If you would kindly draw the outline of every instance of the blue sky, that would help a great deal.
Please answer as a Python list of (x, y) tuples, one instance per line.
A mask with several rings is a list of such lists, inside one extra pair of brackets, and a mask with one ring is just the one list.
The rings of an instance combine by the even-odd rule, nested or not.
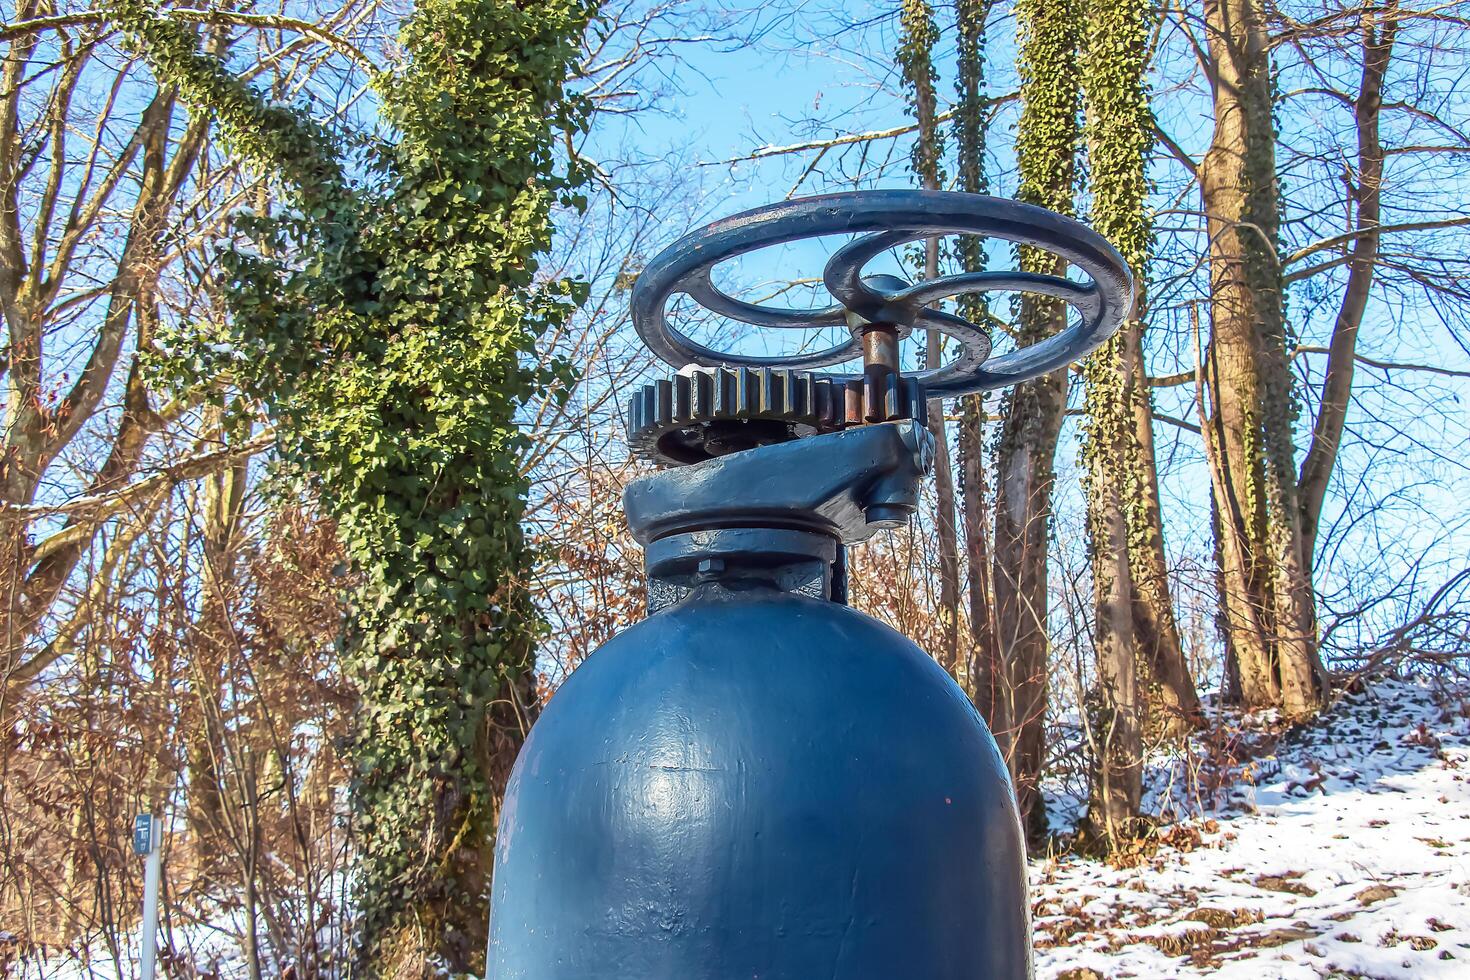
[[(903, 125), (907, 119), (891, 57), (897, 27), (894, 4), (803, 0), (762, 4), (727, 0), (716, 15), (672, 15), (664, 26), (687, 37), (715, 34), (726, 39), (682, 44), (641, 74), (644, 92), (656, 92), (655, 109), (604, 120), (588, 147), (601, 160), (645, 161), (649, 179), (668, 180), (671, 193), (655, 244), (671, 241), (687, 226), (801, 193), (868, 187), (914, 186), (906, 164), (909, 136), (827, 154), (813, 170), (814, 151), (722, 165), (759, 149)], [(1470, 548), (1470, 471), (1462, 447), (1470, 436), (1470, 383), (1465, 379), (1359, 366), (1360, 389), (1328, 511), (1341, 526), (1320, 558), (1318, 579), (1332, 610), (1348, 609), (1367, 591), (1394, 597), (1360, 620), (1365, 643), (1459, 566)], [(1198, 230), (1198, 193), (1188, 187), (1184, 171), (1160, 149), (1151, 167), (1160, 256), (1147, 273), (1158, 307), (1150, 319), (1150, 373), (1164, 375), (1192, 367), (1194, 354), (1187, 316), (1190, 300), (1204, 295), (1197, 259), (1205, 243)], [(1292, 93), (1306, 70), (1283, 55), (1280, 157), (1289, 206), (1282, 231), (1286, 253), (1341, 229), (1340, 176), (1311, 153), (1354, 149), (1343, 141), (1341, 107)], [(1447, 308), (1402, 283), (1379, 287), (1366, 319), (1359, 351), (1375, 359), (1469, 369), (1463, 308)], [(1208, 600), (1210, 562), (1208, 484), (1195, 434), (1162, 422), (1156, 426), (1171, 555)], [(1207, 89), (1177, 26), (1164, 31), (1151, 80), (1159, 122), (1197, 159), (1208, 143), (1211, 123)], [(1460, 156), (1423, 163), (1410, 156), (1390, 160), (1385, 221), (1405, 221), (1404, 215), (1463, 215), (1470, 185)], [(765, 298), (790, 281), (818, 276), (826, 254), (841, 241), (824, 241), (742, 258), (738, 268), (716, 270), (716, 281), (748, 299)], [(1465, 51), (1451, 42), (1424, 67), (1405, 58), (1393, 83), (1449, 118), (1466, 118)], [(1291, 324), (1305, 347), (1326, 345), (1341, 288), (1341, 275), (1331, 272), (1291, 288)], [(1076, 539), (1081, 500), (1075, 468), (1079, 432), (1070, 423), (1058, 452), (1058, 536)], [(1015, 21), (1002, 3), (990, 20), (990, 95), (1015, 91)], [(991, 129), (989, 171), (993, 194), (1014, 195), (1013, 104), (1002, 107)], [(728, 341), (744, 352), (787, 353), (822, 339), (761, 330)], [(939, 99), (943, 109), (953, 100), (951, 12), (940, 6)], [(1191, 385), (1157, 391), (1157, 410), (1184, 421), (1195, 418)], [(1355, 85), (1357, 66), (1348, 47), (1311, 70), (1344, 87)], [(1421, 142), (1435, 136), (1401, 117), (1386, 118), (1385, 142)], [(782, 294), (782, 306), (827, 305), (826, 296), (796, 288)], [(1320, 382), (1321, 357), (1305, 354), (1296, 361), (1305, 382)], [(731, 338), (728, 329), (714, 324), (690, 330), (701, 341)], [(1310, 437), (1310, 397), (1297, 427), (1299, 447)], [(1009, 249), (991, 248), (992, 267), (1009, 263)], [(894, 258), (870, 271), (902, 271)], [(1470, 252), (1464, 235), (1444, 247)], [(757, 34), (752, 45), (727, 39)]]

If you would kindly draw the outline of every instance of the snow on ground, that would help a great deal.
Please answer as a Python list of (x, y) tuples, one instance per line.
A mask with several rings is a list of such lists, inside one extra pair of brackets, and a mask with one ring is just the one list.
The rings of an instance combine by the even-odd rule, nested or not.
[[(1221, 805), (1161, 831), (1162, 844), (1116, 866), (1070, 856), (1032, 864), (1037, 976), (1042, 980), (1199, 977), (1244, 978), (1470, 978), (1470, 684), (1456, 688), (1384, 680), (1346, 698), (1320, 721), (1279, 739), (1261, 719), (1245, 719), (1244, 740), (1258, 747), (1251, 758), (1226, 759), (1233, 783), (1197, 763), (1188, 777), (1161, 775), (1176, 805), (1191, 803), (1190, 796), (1217, 794)], [(225, 977), (242, 976), (239, 910), (162, 938), (178, 959)], [(116, 958), (99, 945), (88, 962), (66, 957), (20, 963), (22, 980), (66, 980), (135, 975), (136, 932)]]
[(1038, 977), (1044, 980), (1092, 980), (1130, 977), (1311, 978), (1470, 978), (1470, 689), (1386, 680), (1345, 699), (1313, 726), (1288, 734), (1228, 792), (1228, 802), (1206, 818), (1164, 829), (1160, 848), (1124, 867), (1068, 857), (1031, 866)]

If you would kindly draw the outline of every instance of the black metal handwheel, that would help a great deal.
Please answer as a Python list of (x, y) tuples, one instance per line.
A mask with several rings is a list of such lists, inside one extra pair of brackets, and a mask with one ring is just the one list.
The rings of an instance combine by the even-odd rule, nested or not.
[[(983, 195), (921, 190), (881, 190), (830, 194), (793, 200), (744, 212), (697, 229), (662, 251), (640, 275), (632, 293), (632, 319), (639, 336), (656, 355), (674, 367), (754, 367), (809, 371), (864, 357), (862, 334), (866, 325), (883, 324), (901, 337), (916, 329), (936, 329), (960, 342), (956, 358), (937, 369), (906, 374), (932, 397), (947, 397), (1003, 387), (1047, 373), (1089, 353), (1115, 332), (1132, 308), (1132, 276), (1122, 257), (1100, 236), (1078, 222), (1039, 207)], [(809, 312), (743, 303), (714, 287), (710, 274), (717, 263), (759, 249), (819, 235), (862, 234), (836, 251), (826, 265), (822, 280), (838, 305)], [(910, 285), (889, 276), (863, 277), (862, 266), (885, 250), (909, 242), (946, 234), (976, 235), (1037, 247), (1056, 255), (1084, 273), (1088, 281), (1079, 283), (1059, 276), (1017, 272), (962, 273)], [(788, 356), (766, 357), (718, 351), (695, 342), (666, 322), (667, 300), (681, 292), (716, 314), (760, 327), (797, 328), (849, 327), (853, 338), (824, 351)], [(930, 307), (944, 298), (990, 291), (1032, 292), (1059, 298), (1080, 314), (1072, 324), (1051, 338), (991, 360), (990, 335), (978, 325)], [(823, 374), (837, 384), (860, 382), (864, 375)]]

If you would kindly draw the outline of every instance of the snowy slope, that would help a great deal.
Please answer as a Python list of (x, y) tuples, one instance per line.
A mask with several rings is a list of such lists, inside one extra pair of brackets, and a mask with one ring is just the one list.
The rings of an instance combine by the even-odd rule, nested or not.
[(1071, 980), (1131, 977), (1311, 978), (1320, 977), (1470, 978), (1470, 688), (1386, 681), (1345, 699), (1320, 722), (1281, 741), (1273, 754), (1256, 763), (1254, 781), (1238, 783), (1218, 815), (1167, 831), (1168, 844), (1129, 869), (1073, 858), (1032, 865), (1038, 977)]
[[(1400, 682), (1379, 682), (1363, 693), (1348, 697), (1319, 722), (1282, 740), (1275, 749), (1236, 767), (1238, 780), (1223, 790), (1224, 806), (1191, 822), (1164, 829), (1164, 844), (1126, 869), (1072, 857), (1032, 864), (1038, 977), (1047, 980), (1196, 977), (1247, 978), (1470, 978), (1470, 684), (1454, 689)], [(176, 957), (224, 978), (245, 975), (239, 952), (243, 924), (236, 910), (174, 932), (170, 938)], [(105, 948), (97, 948), (89, 963), (66, 957), (19, 963), (18, 978), (45, 980), (120, 976)], [(134, 976), (135, 932), (126, 937), (121, 977)], [(1159, 782), (1188, 783), (1177, 774)], [(1251, 737), (1270, 738), (1258, 728)]]

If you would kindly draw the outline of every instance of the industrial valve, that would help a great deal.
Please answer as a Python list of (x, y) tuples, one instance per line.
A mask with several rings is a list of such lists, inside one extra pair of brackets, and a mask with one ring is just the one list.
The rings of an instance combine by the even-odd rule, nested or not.
[[(1031, 959), (1023, 842), (1006, 766), (982, 718), (954, 680), (906, 637), (847, 606), (846, 547), (910, 519), (935, 450), (925, 417), (929, 401), (1006, 386), (1062, 367), (1106, 341), (1130, 312), (1132, 283), (1126, 264), (1102, 238), (1075, 221), (1036, 207), (977, 195), (928, 191), (871, 191), (817, 196), (761, 208), (707, 225), (666, 248), (641, 274), (632, 293), (632, 323), (649, 348), (680, 373), (635, 392), (627, 412), (630, 448), (665, 469), (629, 485), (623, 499), (630, 529), (646, 551), (650, 616), (610, 640), (576, 669), (546, 707), (518, 758), (502, 808), (493, 887), (489, 975), (497, 980), (980, 980), (1030, 977)], [(741, 303), (711, 284), (715, 264), (756, 249), (833, 233), (858, 235), (831, 256), (822, 279), (837, 304), (810, 312)], [(891, 276), (863, 276), (863, 265), (889, 248), (940, 234), (976, 235), (1046, 249), (1086, 278), (1013, 272), (964, 273), (911, 285)], [(1052, 339), (993, 359), (987, 330), (933, 307), (944, 298), (987, 291), (1032, 291), (1064, 300), (1078, 317)], [(676, 292), (729, 319), (772, 328), (845, 328), (847, 341), (816, 353), (767, 358), (707, 349), (668, 324), (665, 307)], [(898, 344), (915, 329), (936, 329), (958, 341), (956, 357), (938, 369), (904, 374)], [(861, 358), (861, 374), (821, 370)]]

